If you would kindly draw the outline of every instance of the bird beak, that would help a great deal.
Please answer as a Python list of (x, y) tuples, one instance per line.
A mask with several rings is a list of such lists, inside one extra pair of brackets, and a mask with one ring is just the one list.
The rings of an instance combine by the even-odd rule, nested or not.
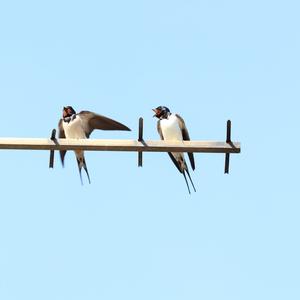
[(65, 118), (66, 117), (68, 113), (67, 112), (67, 108), (65, 107), (63, 107), (63, 118)]
[(158, 113), (157, 109), (151, 109), (156, 113), (152, 116), (155, 117), (156, 117)]

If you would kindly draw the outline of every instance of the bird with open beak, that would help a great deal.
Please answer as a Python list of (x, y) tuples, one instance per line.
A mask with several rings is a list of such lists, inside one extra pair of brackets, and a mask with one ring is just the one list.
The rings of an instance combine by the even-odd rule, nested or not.
[[(63, 108), (62, 117), (60, 120), (58, 125), (59, 129), (59, 138), (74, 139), (88, 139), (93, 130), (97, 129), (104, 130), (112, 130), (131, 131), (128, 127), (116, 121), (101, 115), (88, 111), (82, 111), (78, 113), (71, 106), (67, 106)], [(79, 170), (80, 178), (82, 184), (82, 178), (81, 171), (83, 167), (90, 183), (90, 179), (84, 155), (84, 151), (80, 150), (76, 150), (75, 153)], [(64, 160), (66, 152), (65, 150), (59, 152), (63, 167), (64, 165)]]
[[(177, 114), (172, 114), (168, 108), (164, 106), (158, 106), (157, 108), (153, 109), (154, 113), (154, 117), (158, 118), (157, 127), (158, 132), (160, 136), (161, 140), (172, 141), (179, 141), (190, 140), (189, 134), (184, 121), (182, 117)], [(195, 192), (196, 192), (193, 182), (190, 175), (189, 170), (184, 157), (184, 153), (176, 152), (171, 152), (173, 153), (168, 153), (171, 159), (179, 171), (179, 172), (183, 174), (189, 192), (190, 194), (190, 188), (186, 176), (186, 172), (188, 176)], [(188, 155), (192, 169), (195, 170), (195, 162), (193, 153), (188, 153)]]

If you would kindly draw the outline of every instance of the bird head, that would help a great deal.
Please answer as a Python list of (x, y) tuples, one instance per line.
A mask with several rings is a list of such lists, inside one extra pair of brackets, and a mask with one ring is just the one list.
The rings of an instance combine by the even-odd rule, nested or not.
[(152, 110), (156, 113), (152, 116), (155, 117), (157, 117), (159, 119), (164, 119), (168, 118), (169, 114), (170, 116), (170, 112), (169, 108), (168, 108), (164, 106), (158, 106), (157, 108), (153, 109)]
[(72, 115), (76, 114), (76, 112), (71, 106), (67, 106), (63, 108), (63, 118), (71, 117)]

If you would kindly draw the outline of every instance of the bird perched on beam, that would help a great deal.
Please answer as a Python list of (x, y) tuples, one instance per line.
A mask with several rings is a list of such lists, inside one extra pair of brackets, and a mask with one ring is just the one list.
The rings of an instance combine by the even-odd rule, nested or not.
[[(168, 108), (164, 106), (159, 106), (152, 110), (156, 113), (152, 116), (158, 118), (157, 127), (158, 132), (162, 140), (173, 141), (179, 141), (190, 140), (189, 134), (184, 121), (182, 117), (177, 114), (172, 114)], [(184, 153), (176, 152), (171, 152), (173, 153), (168, 153), (171, 159), (179, 171), (179, 172), (183, 174), (189, 192), (190, 194), (190, 188), (186, 176), (186, 172), (188, 176), (195, 192), (196, 192), (193, 182), (190, 175), (188, 167), (184, 158)], [(195, 162), (193, 153), (188, 153), (189, 158), (192, 169), (195, 170)]]
[[(59, 129), (59, 138), (74, 139), (88, 139), (93, 130), (97, 129), (106, 130), (114, 130), (131, 131), (128, 127), (116, 121), (101, 115), (88, 111), (82, 111), (78, 113), (70, 106), (63, 107), (63, 113), (58, 125)], [(75, 153), (78, 165), (81, 182), (82, 184), (82, 176), (81, 171), (83, 167), (90, 183), (90, 179), (84, 155), (84, 151), (80, 150), (76, 150)], [(64, 160), (66, 152), (65, 150), (59, 152), (63, 167), (64, 165)]]

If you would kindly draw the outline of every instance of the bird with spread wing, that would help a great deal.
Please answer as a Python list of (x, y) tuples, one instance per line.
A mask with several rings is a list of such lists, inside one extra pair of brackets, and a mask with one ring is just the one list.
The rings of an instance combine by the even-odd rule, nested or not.
[[(74, 139), (88, 139), (90, 135), (95, 129), (106, 130), (112, 130), (131, 131), (128, 127), (116, 121), (101, 115), (88, 111), (82, 111), (78, 113), (70, 106), (63, 107), (63, 114), (60, 120), (58, 125), (59, 129), (59, 138)], [(76, 150), (75, 153), (79, 170), (80, 178), (82, 184), (82, 177), (81, 173), (83, 167), (90, 183), (90, 179), (84, 155), (84, 151), (80, 150)], [(66, 152), (65, 150), (59, 152), (63, 167), (64, 165), (64, 160)]]

